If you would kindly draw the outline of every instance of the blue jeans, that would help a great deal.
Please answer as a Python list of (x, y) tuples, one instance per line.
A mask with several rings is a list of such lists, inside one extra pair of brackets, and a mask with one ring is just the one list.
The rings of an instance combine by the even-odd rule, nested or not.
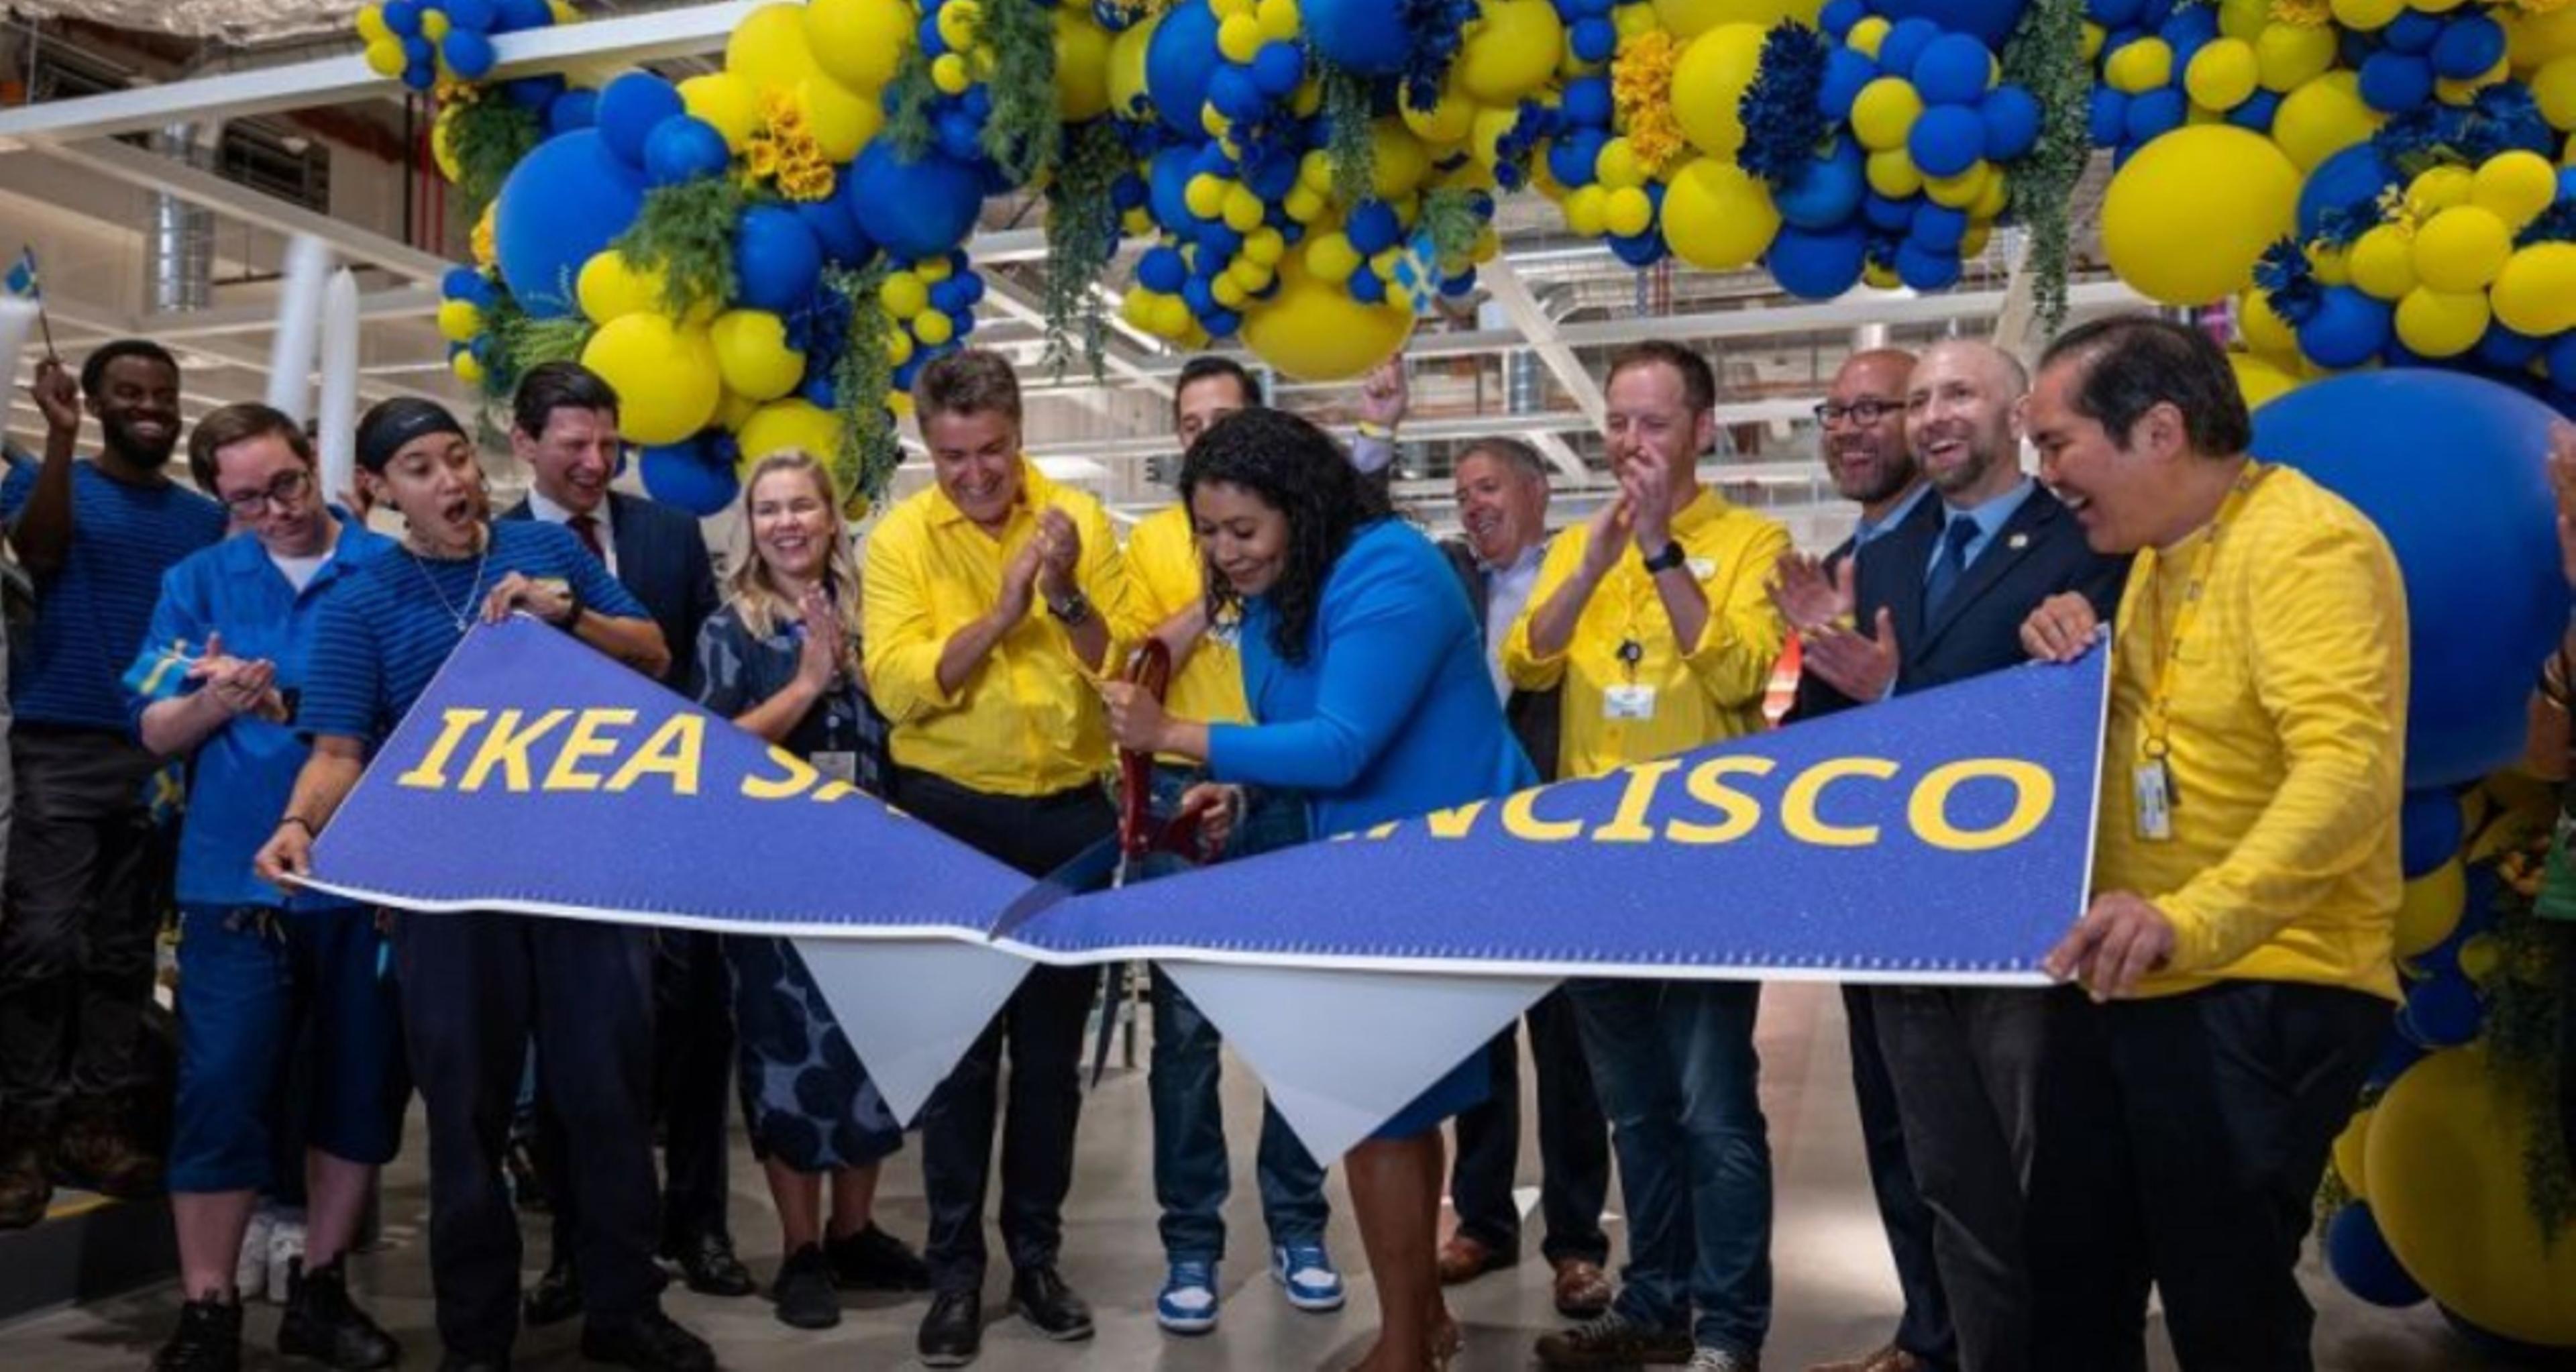
[[(1169, 1261), (1218, 1261), (1224, 1250), (1222, 1206), (1230, 1190), (1230, 1171), (1219, 1093), (1221, 1036), (1188, 998), (1157, 966), (1150, 975), (1153, 1030), (1148, 1083), (1154, 1130), (1153, 1165), (1162, 1239)], [(1265, 1098), (1256, 1165), (1263, 1215), (1273, 1244), (1320, 1244), (1330, 1211), (1322, 1192), (1324, 1172)], [(1303, 841), (1307, 831), (1302, 801), (1290, 792), (1254, 792), (1222, 856), (1247, 856)], [(1172, 812), (1186, 788), (1205, 777), (1198, 769), (1157, 764), (1152, 803), (1158, 820)], [(1148, 879), (1182, 869), (1180, 860), (1160, 854), (1148, 859), (1141, 874)]]
[(1696, 1346), (1758, 1355), (1770, 1321), (1772, 1192), (1767, 1128), (1757, 1095), (1758, 1062), (1752, 1038), (1761, 988), (1753, 983), (1579, 978), (1568, 983), (1602, 1105), (1610, 1121), (1629, 1223), (1629, 1256), (1615, 1310), (1650, 1329), (1690, 1329)]

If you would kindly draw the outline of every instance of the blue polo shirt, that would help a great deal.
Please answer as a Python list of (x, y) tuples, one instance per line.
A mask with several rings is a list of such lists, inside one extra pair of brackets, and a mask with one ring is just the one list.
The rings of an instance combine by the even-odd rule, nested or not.
[[(55, 574), (37, 579), (38, 615), (21, 659), (11, 664), (10, 699), (18, 723), (130, 731), (130, 718), (120, 681), (127, 663), (145, 641), (164, 574), (185, 558), (223, 539), (228, 519), (217, 502), (173, 483), (134, 487), (107, 476), (89, 461), (73, 462), (73, 535), (65, 562)], [(0, 483), (0, 516), (15, 522), (34, 490), (38, 467), (15, 464)]]
[[(165, 574), (147, 640), (124, 680), (130, 716), (136, 722), (151, 703), (197, 690), (185, 677), (189, 666), (203, 651), (209, 634), (220, 634), (227, 655), (274, 662), (279, 688), (295, 701), (305, 688), (322, 610), (371, 563), (392, 552), (393, 542), (343, 518), (335, 551), (299, 593), (254, 536), (226, 540), (180, 561)], [(250, 861), (282, 815), (310, 748), (294, 727), (244, 714), (207, 737), (193, 757), (190, 804), (181, 830), (177, 893), (183, 903), (227, 906), (287, 904), (302, 910), (346, 903), (312, 891), (285, 900), (277, 888), (253, 876)]]
[(648, 619), (647, 612), (565, 526), (532, 520), (504, 520), (491, 523), (486, 557), (426, 560), (399, 545), (350, 577), (347, 585), (324, 605), (299, 711), (298, 728), (307, 735), (356, 738), (371, 746), (387, 738), (423, 692), (465, 633), (458, 621), (479, 622), (481, 604), (492, 588), (514, 570), (530, 578), (566, 578), (589, 608), (612, 617)]

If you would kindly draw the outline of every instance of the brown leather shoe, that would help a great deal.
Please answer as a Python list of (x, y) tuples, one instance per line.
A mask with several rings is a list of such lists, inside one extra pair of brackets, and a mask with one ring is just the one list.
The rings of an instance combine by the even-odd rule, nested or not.
[(1930, 1363), (1891, 1343), (1860, 1358), (1812, 1365), (1807, 1372), (1930, 1372)]
[(51, 1196), (49, 1149), (45, 1145), (46, 1132), (31, 1122), (14, 1120), (0, 1124), (0, 1230), (29, 1227), (44, 1218)]
[(1600, 1265), (1582, 1259), (1567, 1259), (1554, 1264), (1553, 1298), (1556, 1310), (1563, 1317), (1578, 1321), (1587, 1320), (1603, 1313), (1609, 1308), (1615, 1294), (1612, 1283)]
[(1443, 1285), (1453, 1285), (1467, 1282), (1489, 1272), (1514, 1265), (1518, 1255), (1502, 1253), (1463, 1233), (1455, 1234), (1440, 1246), (1437, 1257), (1438, 1274)]
[(162, 1160), (136, 1144), (116, 1103), (101, 1100), (77, 1100), (65, 1111), (63, 1128), (55, 1157), (56, 1169), (66, 1181), (117, 1199), (139, 1199), (160, 1193), (162, 1182)]

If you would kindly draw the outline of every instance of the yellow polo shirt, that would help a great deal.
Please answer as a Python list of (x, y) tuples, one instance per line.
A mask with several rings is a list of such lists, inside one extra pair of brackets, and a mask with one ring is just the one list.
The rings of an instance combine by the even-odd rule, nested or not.
[[(1148, 633), (1182, 611), (1204, 599), (1204, 564), (1187, 508), (1176, 504), (1155, 512), (1130, 529), (1126, 552), (1138, 622)], [(1244, 723), (1250, 721), (1232, 625), (1212, 623), (1171, 681), (1165, 705), (1175, 717), (1212, 723)]]
[[(2232, 978), (2324, 983), (2397, 998), (2392, 939), (2401, 886), (2399, 826), (2408, 681), (2407, 608), (2396, 562), (2381, 532), (2358, 510), (2293, 469), (2265, 468), (2212, 547), (2207, 527), (2172, 549), (2141, 554), (2118, 610), (2094, 879), (2096, 892), (2131, 891), (2154, 903), (2174, 921), (2178, 940), (2168, 965), (2142, 982), (2141, 995), (2175, 994)], [(2201, 607), (2175, 657), (2170, 707), (2171, 839), (2147, 840), (2137, 834), (2135, 778), (2158, 665), (2174, 650), (2184, 595), (2200, 562), (2206, 562)]]
[[(1532, 620), (1580, 566), (1589, 540), (1589, 523), (1568, 528), (1552, 540), (1528, 601), (1503, 646), (1504, 669), (1516, 689), (1543, 690), (1563, 685), (1560, 775), (1570, 779), (1600, 775), (1628, 764), (1756, 732), (1763, 727), (1762, 702), (1787, 629), (1764, 589), (1779, 558), (1792, 547), (1784, 527), (1705, 489), (1674, 518), (1672, 530), (1709, 605), (1709, 617), (1698, 644), (1680, 645), (1640, 553), (1628, 548), (1594, 590), (1564, 651), (1542, 658), (1529, 646)], [(1611, 719), (1607, 707), (1609, 689), (1629, 684), (1655, 688), (1652, 717)], [(1633, 666), (1621, 660), (1620, 647), (1633, 640), (1641, 654)]]
[(890, 743), (894, 762), (983, 792), (1019, 796), (1047, 795), (1094, 782), (1110, 764), (1111, 748), (1092, 670), (1081, 663), (1039, 595), (954, 694), (940, 690), (936, 666), (949, 639), (998, 603), (1004, 568), (1037, 531), (1037, 511), (1053, 506), (1071, 517), (1083, 544), (1075, 578), (1111, 636), (1105, 667), (1114, 674), (1137, 637), (1125, 563), (1105, 511), (1091, 495), (1053, 483), (1025, 459), (1023, 498), (998, 539), (970, 521), (936, 485), (910, 496), (890, 510), (867, 542), (863, 575), (864, 668), (871, 697), (893, 724)]

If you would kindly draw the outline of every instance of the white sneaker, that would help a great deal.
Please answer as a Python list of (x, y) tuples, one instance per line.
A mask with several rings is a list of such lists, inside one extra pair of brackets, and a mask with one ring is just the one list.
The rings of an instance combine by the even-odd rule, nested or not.
[(247, 1302), (260, 1299), (267, 1286), (269, 1244), (273, 1223), (273, 1213), (265, 1207), (253, 1209), (236, 1261), (235, 1284), (241, 1300)]
[(1703, 1346), (1696, 1349), (1683, 1372), (1759, 1372), (1759, 1358), (1712, 1347)]
[(270, 1233), (266, 1279), (267, 1299), (282, 1304), (289, 1299), (292, 1268), (299, 1263), (305, 1252), (305, 1226), (302, 1210), (283, 1210), (273, 1221)]

